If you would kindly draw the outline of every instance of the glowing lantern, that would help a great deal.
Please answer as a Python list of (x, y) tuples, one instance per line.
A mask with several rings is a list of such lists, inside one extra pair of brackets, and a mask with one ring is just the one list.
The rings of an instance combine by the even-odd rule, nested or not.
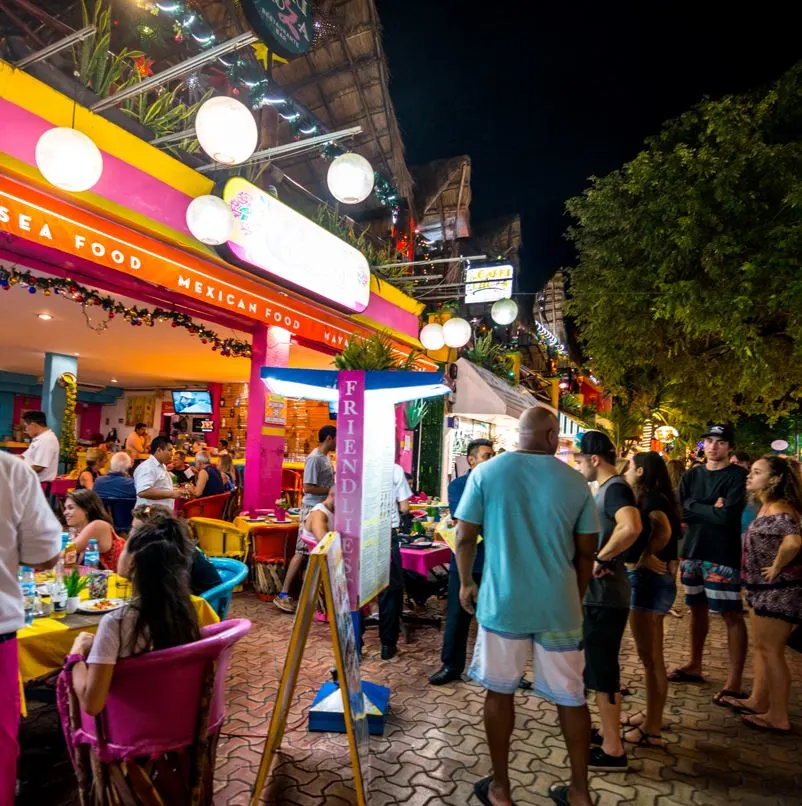
[(426, 350), (436, 351), (442, 348), (445, 344), (445, 339), (443, 330), (443, 326), (437, 323), (429, 323), (422, 328), (419, 335), (419, 339)]
[(471, 338), (472, 332), (470, 323), (464, 319), (457, 317), (448, 320), (443, 325), (443, 332), (445, 343), (449, 348), (459, 348), (464, 346)]
[(91, 189), (99, 180), (103, 170), (103, 159), (100, 151), (94, 142), (86, 135), (72, 128), (57, 127), (47, 130), (38, 140), (35, 150), (35, 161), (44, 178), (54, 186), (69, 192), (81, 192)]
[(202, 149), (215, 161), (227, 165), (239, 164), (249, 159), (256, 149), (258, 138), (258, 129), (253, 115), (247, 107), (235, 99), (225, 96), (215, 96), (204, 102), (196, 114), (195, 127), (196, 135)]
[(509, 325), (515, 320), (518, 314), (518, 304), (512, 299), (502, 299), (494, 303), (491, 308), (491, 317), (493, 321), (500, 325)]
[(374, 185), (374, 171), (370, 163), (360, 155), (352, 152), (343, 154), (334, 159), (329, 168), (327, 175), (327, 183), (330, 191), (335, 198), (345, 204), (356, 204), (365, 200), (370, 194)]
[(186, 212), (186, 223), (193, 236), (203, 243), (209, 245), (221, 245), (230, 239), (234, 224), (234, 220), (229, 205), (220, 198), (212, 195), (206, 195), (195, 198), (189, 205)]

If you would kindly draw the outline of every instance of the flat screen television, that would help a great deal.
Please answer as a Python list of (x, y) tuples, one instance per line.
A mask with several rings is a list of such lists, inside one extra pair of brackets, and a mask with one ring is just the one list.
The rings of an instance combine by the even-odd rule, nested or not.
[(210, 391), (184, 390), (173, 391), (172, 394), (175, 414), (213, 414), (213, 409)]

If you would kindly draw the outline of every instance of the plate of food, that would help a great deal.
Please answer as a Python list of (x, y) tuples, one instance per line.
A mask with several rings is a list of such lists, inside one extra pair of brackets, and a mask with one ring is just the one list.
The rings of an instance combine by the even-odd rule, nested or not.
[(100, 614), (112, 611), (122, 607), (125, 603), (122, 599), (110, 598), (104, 598), (100, 599), (91, 599), (81, 602), (78, 608), (78, 612), (92, 614)]
[(408, 544), (403, 548), (408, 548), (418, 550), (428, 549), (433, 546), (433, 542), (430, 540), (426, 540), (422, 541), (416, 541)]

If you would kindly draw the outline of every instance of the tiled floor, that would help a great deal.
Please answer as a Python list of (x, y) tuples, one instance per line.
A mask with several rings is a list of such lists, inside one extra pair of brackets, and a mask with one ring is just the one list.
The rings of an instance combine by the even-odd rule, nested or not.
[[(790, 737), (770, 737), (745, 729), (728, 710), (713, 706), (709, 700), (723, 678), (726, 653), (722, 624), (714, 622), (706, 672), (711, 683), (703, 686), (670, 686), (668, 722), (669, 751), (636, 750), (630, 773), (594, 775), (591, 783), (600, 805), (633, 804), (640, 806), (678, 806), (688, 804), (743, 804), (747, 806), (802, 804), (802, 656), (793, 656), (792, 718), (796, 732)], [(481, 721), (482, 693), (473, 683), (430, 688), (425, 679), (438, 665), (441, 634), (432, 628), (421, 628), (395, 659), (385, 664), (378, 659), (375, 630), (368, 633), (363, 677), (392, 687), (391, 711), (385, 736), (371, 739), (370, 804), (473, 804), (472, 785), (490, 767)], [(235, 598), (232, 615), (251, 618), (254, 630), (238, 645), (229, 680), (229, 716), (218, 751), (215, 804), (246, 804), (255, 778), (293, 619), (246, 593)], [(281, 754), (265, 792), (264, 803), (337, 806), (354, 802), (345, 736), (307, 733), (304, 711), (332, 664), (327, 626), (315, 624), (302, 667), (296, 697)], [(516, 696), (517, 713), (511, 770), (517, 804), (546, 804), (549, 785), (566, 777), (566, 752), (558, 731), (556, 710), (529, 693)], [(74, 788), (51, 708), (37, 710), (23, 726), (21, 776), (26, 785), (18, 803), (40, 806), (75, 803)], [(624, 648), (624, 679), (633, 691), (632, 708), (643, 702), (642, 674), (628, 636)], [(667, 620), (667, 658), (672, 665), (684, 656), (688, 618)]]

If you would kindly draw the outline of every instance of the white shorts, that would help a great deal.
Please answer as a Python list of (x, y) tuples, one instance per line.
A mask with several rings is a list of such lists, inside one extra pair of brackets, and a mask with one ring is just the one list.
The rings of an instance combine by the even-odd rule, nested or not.
[(468, 675), (486, 689), (501, 694), (514, 694), (533, 651), (535, 672), (534, 691), (537, 695), (556, 705), (579, 707), (585, 704), (585, 690), (583, 677), (585, 662), (582, 646), (582, 629), (566, 633), (555, 632), (521, 635), (493, 632), (479, 625), (473, 658)]

